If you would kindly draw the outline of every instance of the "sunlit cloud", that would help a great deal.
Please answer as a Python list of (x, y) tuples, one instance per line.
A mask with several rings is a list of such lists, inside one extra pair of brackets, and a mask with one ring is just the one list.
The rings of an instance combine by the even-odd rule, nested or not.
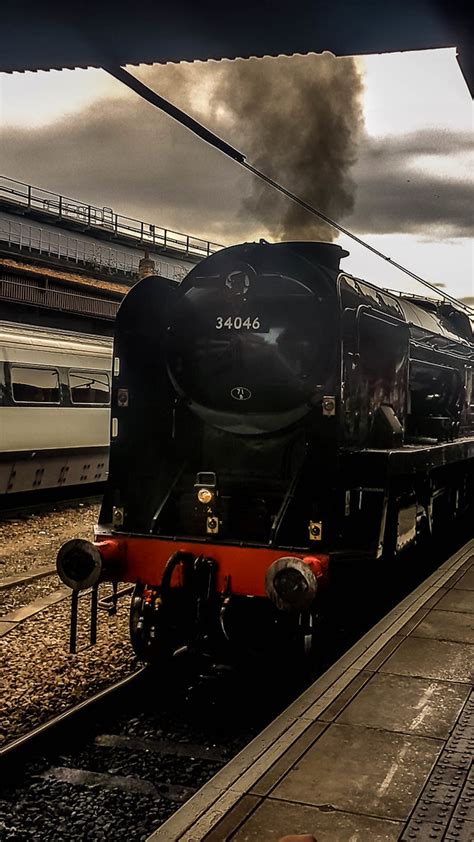
[[(265, 236), (264, 221), (241, 212), (254, 188), (253, 178), (100, 70), (3, 75), (0, 79), (2, 168), (6, 175), (100, 206), (109, 206), (121, 213), (224, 243)], [(472, 295), (472, 257), (468, 237), (472, 220), (470, 130), (472, 126), (472, 104), (452, 49), (359, 58), (356, 63), (363, 73), (363, 103), (365, 134), (359, 134), (356, 161), (349, 174), (355, 187), (354, 213), (340, 221), (407, 265), (458, 295)], [(224, 77), (231, 81), (232, 62), (132, 68), (134, 74), (247, 152), (245, 114), (236, 123), (232, 102), (216, 95)], [(388, 286), (392, 281), (386, 265), (344, 241), (351, 250), (352, 270)], [(298, 144), (298, 125), (294, 126), (294, 144)], [(253, 116), (258, 131), (259, 108)], [(291, 57), (280, 60), (291, 68)], [(311, 223), (304, 236), (312, 237)]]

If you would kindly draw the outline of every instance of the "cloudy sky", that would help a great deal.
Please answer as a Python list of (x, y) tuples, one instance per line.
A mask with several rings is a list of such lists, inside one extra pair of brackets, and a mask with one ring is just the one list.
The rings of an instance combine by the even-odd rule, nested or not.
[[(473, 206), (472, 101), (455, 59), (454, 49), (337, 60), (329, 55), (157, 67), (129, 68), (135, 75), (206, 124), (247, 155), (247, 159), (398, 262), (459, 297), (473, 296), (472, 210)], [(256, 181), (253, 176), (173, 122), (101, 70), (4, 74), (0, 79), (1, 130), (0, 145), (3, 174), (100, 206), (111, 206), (117, 212), (225, 244), (256, 238), (329, 239), (337, 235)], [(335, 240), (352, 252), (343, 267), (382, 286), (421, 292), (408, 278), (343, 236)]]

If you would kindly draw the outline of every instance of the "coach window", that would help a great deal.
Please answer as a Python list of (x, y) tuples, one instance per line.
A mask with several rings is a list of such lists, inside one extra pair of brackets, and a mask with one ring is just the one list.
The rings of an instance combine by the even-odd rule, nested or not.
[(11, 366), (11, 376), (12, 394), (14, 402), (18, 403), (59, 404), (60, 398), (59, 376), (58, 371), (54, 369), (26, 367), (20, 366)]
[(72, 404), (99, 404), (106, 405), (110, 403), (110, 387), (108, 374), (104, 372), (69, 371), (69, 381), (71, 400)]

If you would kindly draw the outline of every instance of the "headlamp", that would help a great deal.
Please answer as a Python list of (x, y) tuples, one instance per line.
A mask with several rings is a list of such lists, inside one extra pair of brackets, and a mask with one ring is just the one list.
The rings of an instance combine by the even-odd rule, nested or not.
[(209, 504), (212, 500), (214, 495), (209, 489), (205, 488), (200, 488), (197, 493), (197, 497), (200, 503), (205, 504)]

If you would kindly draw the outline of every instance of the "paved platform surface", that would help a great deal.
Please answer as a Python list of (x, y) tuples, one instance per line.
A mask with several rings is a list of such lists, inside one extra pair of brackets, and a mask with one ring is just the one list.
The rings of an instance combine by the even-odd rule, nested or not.
[(149, 838), (149, 842), (199, 841), (274, 842), (287, 833), (313, 834), (317, 842), (420, 842), (443, 839), (447, 842), (474, 842), (474, 543), (473, 539), (395, 608), (176, 813)]

